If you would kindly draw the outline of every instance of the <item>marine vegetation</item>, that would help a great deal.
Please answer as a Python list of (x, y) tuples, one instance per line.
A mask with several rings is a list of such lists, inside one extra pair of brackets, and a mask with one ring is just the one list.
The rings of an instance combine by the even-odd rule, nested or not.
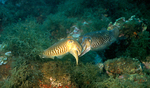
[[(0, 88), (150, 88), (150, 42), (150, 27), (149, 23), (150, 17), (150, 11), (148, 10), (150, 7), (148, 1), (144, 0), (75, 0), (5, 0), (0, 0), (0, 45), (5, 46), (2, 51), (0, 46)], [(119, 29), (119, 38), (117, 32), (117, 37), (113, 35), (113, 29), (115, 28)], [(100, 42), (104, 47), (101, 52)], [(87, 51), (88, 47), (91, 47), (90, 51)], [(59, 58), (51, 59), (55, 56)], [(107, 35), (106, 31), (111, 33)], [(69, 52), (72, 54), (65, 55)], [(77, 57), (82, 53), (81, 57)], [(59, 59), (62, 55), (63, 59)], [(105, 33), (101, 31), (106, 30)], [(77, 42), (81, 39), (81, 42)], [(73, 45), (72, 42), (76, 42)], [(110, 46), (107, 48), (104, 46)], [(45, 57), (47, 58), (40, 58)], [(76, 59), (75, 61), (74, 56)], [(74, 64), (77, 63), (78, 65)]]
[(101, 72), (100, 74), (99, 68), (97, 66), (90, 64), (92, 63), (86, 63), (88, 64), (83, 65), (85, 64), (80, 64), (80, 67), (73, 67), (71, 73), (71, 82), (73, 82), (77, 87), (78, 88), (93, 88), (91, 87), (96, 88), (97, 88), (96, 81), (101, 81), (105, 79), (106, 77), (107, 79), (107, 76), (102, 74)]
[(139, 33), (137, 34), (137, 38), (132, 38), (131, 43), (127, 49), (125, 53), (125, 55), (138, 58), (140, 61), (145, 61), (146, 59), (145, 60), (146, 56), (148, 56), (150, 52), (149, 49), (150, 51), (150, 36), (149, 32), (145, 31), (141, 33)]
[[(103, 88), (111, 88), (109, 87), (114, 88), (138, 88), (149, 87), (150, 86), (148, 82), (150, 79), (150, 77), (148, 75), (144, 75), (134, 74), (132, 75), (124, 74), (124, 76), (121, 76), (114, 78), (112, 76), (105, 80), (102, 81), (104, 82), (96, 82), (97, 86), (97, 88), (100, 88), (98, 87)], [(145, 79), (146, 78), (148, 79)]]
[(45, 29), (49, 30), (50, 35), (50, 39), (54, 39), (52, 40), (55, 41), (55, 42), (59, 40), (60, 39), (68, 37), (67, 36), (67, 31), (69, 31), (72, 25), (77, 22), (77, 19), (75, 18), (67, 18), (67, 16), (65, 16), (61, 13), (56, 13), (58, 14), (52, 14), (48, 15), (46, 20), (44, 21), (42, 26), (44, 30)]
[(49, 88), (58, 87), (62, 87), (69, 86), (67, 87), (73, 86), (70, 77), (70, 71), (72, 70), (69, 70), (73, 67), (74, 67), (73, 63), (69, 62), (71, 61), (66, 61), (62, 59), (54, 59), (54, 61), (51, 61), (41, 64), (42, 68), (40, 69), (43, 74), (43, 80), (42, 78), (39, 82), (39, 87), (41, 88), (45, 87)]
[[(10, 70), (11, 74), (8, 79), (5, 80), (3, 84), (2, 88), (24, 88), (28, 87), (29, 88), (34, 87), (38, 87), (37, 84), (39, 82), (38, 80), (42, 78), (42, 75), (40, 71), (36, 69), (39, 69), (39, 67), (36, 63), (36, 66), (33, 62), (32, 65), (30, 61), (30, 63), (22, 57), (17, 57), (19, 58), (13, 58), (13, 60), (17, 61), (14, 63), (12, 63), (16, 65), (13, 65), (11, 72)], [(22, 60), (20, 61), (19, 62), (21, 64), (17, 64), (18, 62), (17, 60)]]
[(1, 38), (6, 45), (6, 50), (7, 50), (11, 51), (14, 56), (20, 56), (31, 60), (36, 59), (36, 58), (42, 51), (44, 46), (45, 47), (49, 45), (51, 40), (49, 38), (49, 33), (46, 29), (42, 29), (40, 24), (37, 23), (35, 19), (31, 20), (33, 18), (28, 18), (25, 22), (21, 22), (21, 21), (16, 24), (13, 24), (9, 26), (4, 29), (5, 30), (1, 36)]
[[(86, 88), (94, 87), (98, 87), (94, 84), (96, 84), (95, 81), (101, 81), (107, 78), (108, 76), (105, 74), (101, 74), (101, 72), (99, 72), (99, 68), (96, 66), (90, 63), (85, 64), (81, 63), (80, 62), (78, 66), (73, 65), (73, 63), (69, 61), (66, 61), (60, 59), (53, 61), (47, 62), (43, 64), (41, 70), (43, 73), (44, 78), (40, 80), (40, 85), (39, 83), (40, 88), (45, 87), (51, 88), (52, 86), (52, 88), (57, 87), (57, 88), (59, 87), (70, 88), (74, 87), (75, 88), (83, 88), (88, 87)], [(57, 61), (57, 63), (55, 62)]]

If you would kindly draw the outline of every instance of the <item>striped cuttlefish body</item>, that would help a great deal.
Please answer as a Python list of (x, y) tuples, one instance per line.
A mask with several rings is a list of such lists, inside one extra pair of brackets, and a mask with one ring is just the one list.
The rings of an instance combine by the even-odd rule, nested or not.
[(54, 59), (54, 57), (62, 58), (64, 56), (69, 53), (73, 55), (74, 56), (76, 60), (76, 64), (78, 65), (78, 57), (81, 53), (82, 49), (81, 45), (75, 40), (70, 38), (65, 38), (67, 39), (64, 39), (55, 44), (48, 48), (49, 49), (44, 50), (42, 57), (43, 58), (50, 58)]
[(118, 28), (114, 28), (114, 29), (109, 31), (107, 30), (103, 30), (94, 32), (88, 33), (82, 36), (81, 37), (80, 39), (81, 45), (83, 48), (83, 50), (80, 56), (82, 56), (91, 50), (96, 50), (94, 51), (98, 50), (102, 50), (109, 46), (110, 45), (115, 41), (116, 41), (117, 38), (119, 34), (119, 32)]

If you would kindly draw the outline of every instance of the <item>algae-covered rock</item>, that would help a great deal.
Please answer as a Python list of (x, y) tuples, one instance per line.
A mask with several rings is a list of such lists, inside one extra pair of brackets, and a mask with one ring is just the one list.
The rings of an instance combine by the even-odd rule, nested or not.
[(141, 74), (142, 72), (142, 68), (141, 64), (139, 60), (134, 58), (126, 58), (120, 57), (122, 58), (116, 58), (112, 60), (108, 60), (104, 63), (104, 67), (106, 71), (107, 74), (111, 76), (112, 75), (113, 76), (123, 74), (133, 74), (137, 73)]
[(62, 87), (69, 86), (67, 87), (73, 86), (73, 82), (72, 84), (71, 79), (70, 68), (72, 68), (72, 65), (69, 65), (72, 63), (64, 61), (63, 62), (58, 60), (54, 61), (50, 61), (42, 64), (41, 72), (43, 73), (43, 79), (41, 80), (40, 81), (39, 87), (42, 88), (45, 86), (50, 87)]
[(111, 76), (110, 78), (106, 79), (101, 82), (96, 82), (97, 86), (103, 88), (147, 88), (145, 87), (149, 88), (150, 86), (149, 84), (150, 78), (148, 75), (132, 74), (124, 74), (116, 77), (115, 78)]
[(4, 56), (0, 56), (0, 65), (8, 63), (7, 62), (7, 57)]
[(144, 20), (134, 17), (136, 16), (134, 15), (132, 16), (128, 19), (126, 21), (125, 17), (121, 17), (117, 19), (116, 20), (114, 23), (110, 22), (108, 26), (107, 30), (111, 30), (115, 28), (116, 27), (120, 30), (120, 34), (119, 37), (122, 37), (123, 36), (127, 38), (136, 37), (137, 35), (137, 33), (141, 32), (146, 31), (147, 27), (147, 26)]

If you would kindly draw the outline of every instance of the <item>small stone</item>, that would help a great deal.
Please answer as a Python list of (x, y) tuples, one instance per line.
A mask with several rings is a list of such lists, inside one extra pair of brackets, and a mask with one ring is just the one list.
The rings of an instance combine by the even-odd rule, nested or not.
[(11, 56), (11, 51), (9, 51), (4, 54), (7, 56)]

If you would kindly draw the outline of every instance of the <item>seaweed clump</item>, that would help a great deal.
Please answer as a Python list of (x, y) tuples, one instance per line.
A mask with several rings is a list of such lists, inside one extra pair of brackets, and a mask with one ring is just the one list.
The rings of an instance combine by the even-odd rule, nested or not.
[(49, 47), (48, 46), (51, 40), (49, 38), (49, 33), (46, 29), (42, 29), (42, 26), (40, 24), (36, 23), (36, 21), (32, 19), (32, 20), (28, 18), (25, 22), (19, 22), (6, 27), (2, 33), (1, 38), (2, 36), (2, 41), (6, 44), (7, 44), (6, 50), (7, 50), (11, 51), (13, 56), (18, 56), (16, 57), (20, 56), (25, 58), (28, 59), (32, 60), (37, 58), (38, 55), (42, 52), (42, 48), (44, 48), (41, 46)]
[(11, 66), (12, 70), (9, 72), (11, 73), (1, 84), (3, 85), (2, 88), (27, 88), (38, 87), (38, 85), (37, 85), (39, 81), (38, 80), (42, 77), (42, 73), (40, 72), (39, 67), (40, 65), (36, 62), (43, 59), (41, 59), (39, 58), (39, 54), (43, 51), (43, 47), (46, 48), (50, 45), (51, 41), (49, 38), (49, 31), (48, 31), (45, 29), (42, 28), (44, 27), (40, 24), (36, 22), (37, 21), (31, 18), (27, 18), (25, 22), (18, 21), (20, 22), (12, 24), (4, 28), (4, 30), (1, 35), (1, 40), (7, 46), (4, 48), (7, 52), (7, 50), (11, 51), (13, 58), (9, 58), (12, 60)]
[[(101, 81), (106, 78), (108, 78), (102, 74), (100, 74), (99, 68), (94, 65), (93, 65), (90, 63), (87, 64), (81, 64), (81, 66), (79, 67), (73, 67), (71, 73), (71, 82), (76, 83), (74, 84), (78, 87), (76, 88), (96, 88), (97, 87), (96, 82), (97, 81)], [(101, 76), (102, 75), (104, 76)]]
[[(13, 68), (10, 72), (11, 72), (11, 75), (9, 79), (8, 77), (8, 79), (4, 81), (2, 88), (27, 88), (38, 87), (38, 86), (37, 84), (39, 79), (41, 79), (42, 75), (42, 73), (38, 70), (36, 70), (40, 67), (39, 66), (35, 64), (33, 65), (26, 60), (23, 59), (25, 58), (20, 57), (18, 58), (12, 58), (15, 60), (19, 59), (23, 61), (19, 63), (21, 64), (14, 67)], [(14, 63), (13, 64), (17, 63), (17, 61)]]
[(75, 18), (68, 18), (62, 14), (60, 13), (56, 13), (58, 14), (51, 14), (47, 16), (47, 18), (43, 23), (43, 28), (49, 30), (49, 31), (51, 35), (50, 36), (51, 39), (56, 40), (63, 38), (66, 38), (67, 36), (67, 30), (68, 32), (70, 28), (73, 24), (73, 23), (77, 22), (77, 19)]
[(146, 56), (148, 56), (150, 52), (149, 50), (150, 48), (150, 36), (149, 32), (145, 31), (141, 32), (143, 33), (139, 33), (137, 38), (132, 38), (131, 43), (127, 49), (125, 53), (127, 56), (134, 57), (138, 58), (140, 61), (145, 61), (146, 59), (145, 60)]
[(148, 88), (150, 86), (149, 83), (150, 77), (147, 75), (142, 75), (136, 74), (130, 75), (126, 74), (123, 78), (118, 78), (120, 77), (113, 78), (112, 76), (102, 82), (96, 82), (96, 83), (98, 87), (99, 88), (99, 87), (104, 88), (146, 88), (147, 87)]
[(69, 60), (68, 62), (66, 61), (57, 60), (55, 61), (50, 61), (42, 64), (41, 67), (42, 65), (41, 71), (43, 74), (43, 79), (41, 80), (40, 81), (39, 87), (41, 88), (45, 87), (50, 88), (58, 87), (73, 86), (70, 79), (70, 71), (72, 70), (70, 70), (72, 66)]
[(109, 77), (105, 74), (101, 73), (98, 67), (90, 63), (86, 64), (80, 63), (79, 66), (75, 66), (74, 67), (73, 62), (67, 61), (57, 60), (57, 62), (55, 61), (51, 61), (43, 64), (41, 70), (43, 74), (43, 79), (41, 80), (40, 81), (39, 87), (41, 88), (45, 87), (50, 88), (54, 88), (52, 87), (60, 88), (58, 87), (65, 88), (63, 87), (68, 88), (96, 88), (98, 87), (97, 82), (101, 82)]

